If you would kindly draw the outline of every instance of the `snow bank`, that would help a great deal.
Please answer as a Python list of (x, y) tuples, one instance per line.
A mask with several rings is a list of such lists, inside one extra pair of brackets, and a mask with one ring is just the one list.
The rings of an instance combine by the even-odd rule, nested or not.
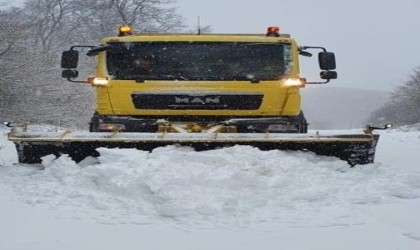
[(19, 195), (20, 199), (29, 204), (47, 206), (52, 209), (69, 210), (68, 216), (76, 218), (88, 217), (107, 224), (150, 224), (166, 221), (197, 227), (247, 227), (258, 224), (279, 223), (295, 226), (345, 226), (363, 224), (363, 217), (360, 212), (360, 208), (369, 204), (389, 204), (404, 199), (414, 199), (420, 197), (420, 173), (414, 174), (406, 172), (396, 167), (386, 166), (378, 163), (351, 168), (344, 162), (334, 158), (317, 156), (310, 153), (273, 151), (263, 151), (247, 146), (240, 146), (204, 152), (196, 152), (186, 147), (167, 146), (149, 153), (132, 149), (98, 149), (101, 155), (98, 159), (90, 158), (78, 164), (65, 155), (57, 159), (52, 156), (44, 157), (42, 165), (30, 166), (0, 167), (0, 181)]
[(334, 158), (317, 156), (310, 153), (271, 151), (261, 151), (251, 147), (241, 146), (203, 152), (194, 152), (190, 148), (170, 146), (150, 152), (127, 149), (99, 149), (102, 157), (89, 159), (77, 164), (66, 156), (59, 157), (45, 156), (42, 164), (34, 165), (16, 164), (17, 158), (13, 144), (0, 137), (0, 199), (2, 211), (0, 215), (0, 249), (102, 249), (136, 249), (140, 246), (150, 249), (219, 249), (223, 250), (240, 249), (246, 250), (263, 249), (400, 249), (415, 250), (420, 249), (420, 223), (417, 218), (420, 207), (420, 163), (418, 155), (420, 151), (420, 131), (382, 130), (377, 150), (376, 163), (349, 168), (347, 164)]
[(420, 123), (416, 123), (416, 124), (407, 125), (399, 127), (398, 129), (401, 131), (407, 132), (410, 131), (420, 131)]

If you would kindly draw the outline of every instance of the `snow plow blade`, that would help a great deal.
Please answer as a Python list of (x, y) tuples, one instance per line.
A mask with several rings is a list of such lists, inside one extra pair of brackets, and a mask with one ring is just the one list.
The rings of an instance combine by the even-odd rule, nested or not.
[(156, 148), (168, 145), (177, 145), (193, 147), (197, 151), (207, 150), (238, 145), (249, 145), (264, 150), (310, 151), (320, 155), (338, 157), (352, 165), (373, 163), (375, 150), (379, 135), (375, 134), (360, 134), (340, 135), (328, 134), (322, 135), (318, 133), (310, 134), (284, 134), (262, 133), (245, 134), (237, 133), (126, 133), (63, 132), (12, 132), (8, 135), (8, 139), (14, 143), (18, 152), (19, 162), (24, 163), (41, 163), (41, 157), (52, 154), (59, 156), (66, 153), (74, 160), (78, 162), (89, 156), (98, 157), (99, 153), (95, 150), (102, 147), (109, 148), (136, 148), (140, 150), (151, 151)]

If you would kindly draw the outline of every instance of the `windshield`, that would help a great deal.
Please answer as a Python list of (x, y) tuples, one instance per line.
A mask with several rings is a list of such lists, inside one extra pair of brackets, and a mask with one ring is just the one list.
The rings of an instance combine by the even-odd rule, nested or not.
[(135, 42), (131, 43), (111, 43), (111, 47), (107, 52), (107, 65), (109, 74), (115, 79), (128, 80), (242, 80), (277, 80), (282, 78), (288, 73), (290, 65), (290, 45), (277, 43), (221, 42)]

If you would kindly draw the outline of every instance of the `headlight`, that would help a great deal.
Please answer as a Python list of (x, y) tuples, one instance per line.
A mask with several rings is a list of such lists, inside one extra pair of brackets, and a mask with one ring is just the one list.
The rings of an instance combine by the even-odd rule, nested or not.
[(304, 79), (294, 78), (289, 78), (287, 79), (286, 79), (284, 83), (286, 87), (287, 86), (303, 86), (305, 82)]
[(109, 80), (107, 78), (101, 77), (89, 77), (87, 81), (89, 83), (93, 85), (91, 86), (107, 86), (109, 84)]

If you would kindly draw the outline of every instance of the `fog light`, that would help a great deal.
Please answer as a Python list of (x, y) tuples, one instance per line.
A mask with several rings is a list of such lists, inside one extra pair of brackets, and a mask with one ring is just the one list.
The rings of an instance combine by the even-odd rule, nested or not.
[(293, 132), (298, 130), (296, 126), (297, 125), (283, 124), (271, 124), (273, 125), (269, 125), (267, 130), (269, 131), (267, 132)]
[(121, 131), (126, 129), (125, 125), (121, 124), (99, 124), (98, 129), (104, 131)]

